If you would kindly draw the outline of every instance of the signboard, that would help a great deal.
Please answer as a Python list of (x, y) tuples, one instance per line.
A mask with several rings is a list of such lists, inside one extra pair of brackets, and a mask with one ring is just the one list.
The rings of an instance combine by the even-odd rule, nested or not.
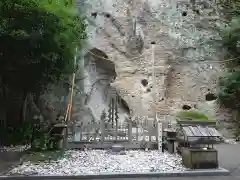
[(158, 150), (162, 151), (162, 134), (163, 136), (162, 127), (162, 123), (158, 122), (157, 125), (157, 134), (158, 146)]

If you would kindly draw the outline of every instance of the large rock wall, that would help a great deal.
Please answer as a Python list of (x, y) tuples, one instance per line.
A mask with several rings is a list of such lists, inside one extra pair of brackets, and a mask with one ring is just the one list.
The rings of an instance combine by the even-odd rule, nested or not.
[[(188, 105), (194, 108), (202, 107), (202, 104), (207, 103), (205, 97), (207, 93), (215, 93), (217, 80), (222, 68), (218, 62), (222, 57), (222, 53), (215, 42), (210, 45), (209, 41), (216, 42), (220, 39), (217, 33), (213, 27), (218, 28), (213, 6), (205, 2), (198, 2), (194, 10), (189, 2), (183, 2), (164, 0), (159, 1), (153, 0), (123, 0), (87, 1), (78, 4), (80, 8), (84, 5), (89, 24), (91, 28), (89, 49), (96, 48), (106, 54), (108, 59), (113, 62), (116, 74), (116, 78), (111, 84), (128, 105), (133, 115), (153, 115), (153, 109), (156, 107), (159, 114), (172, 114), (181, 109), (183, 105)], [(152, 76), (152, 53), (151, 42), (156, 41), (155, 50), (156, 96), (154, 90), (154, 84)], [(215, 113), (218, 107), (215, 102), (211, 102), (211, 107)], [(98, 57), (97, 61), (101, 61), (101, 57)], [(145, 85), (141, 84), (144, 80)], [(135, 19), (136, 23), (132, 20)]]

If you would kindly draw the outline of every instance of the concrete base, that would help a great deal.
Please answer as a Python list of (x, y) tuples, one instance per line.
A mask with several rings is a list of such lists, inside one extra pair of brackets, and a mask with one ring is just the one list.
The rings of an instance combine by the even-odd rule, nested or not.
[(186, 168), (195, 169), (211, 169), (218, 168), (218, 151), (214, 149), (209, 149), (205, 150), (198, 148), (182, 148), (182, 160), (183, 164)]
[(221, 168), (218, 169), (194, 170), (183, 171), (161, 172), (138, 173), (113, 173), (91, 174), (72, 176), (0, 176), (0, 180), (61, 180), (82, 179), (96, 179), (115, 178), (143, 178), (150, 177), (154, 178), (163, 177), (184, 177), (205, 176), (227, 176), (231, 174), (228, 170)]

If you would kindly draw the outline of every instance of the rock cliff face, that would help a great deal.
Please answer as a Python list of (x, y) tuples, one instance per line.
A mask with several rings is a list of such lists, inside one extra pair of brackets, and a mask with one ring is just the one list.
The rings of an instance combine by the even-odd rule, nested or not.
[[(182, 109), (184, 104), (194, 108), (199, 108), (206, 107), (205, 104), (213, 110), (215, 116), (217, 107), (214, 101), (206, 102), (206, 95), (210, 93), (215, 93), (216, 89), (216, 83), (222, 66), (218, 62), (222, 57), (222, 53), (219, 49), (216, 43), (219, 39), (218, 33), (214, 29), (218, 29), (217, 14), (212, 5), (204, 1), (198, 2), (194, 5), (190, 2), (163, 0), (86, 0), (77, 2), (80, 10), (84, 11), (88, 21), (89, 27), (89, 43), (86, 48), (84, 59), (84, 74), (78, 74), (77, 86), (84, 89), (81, 93), (75, 94), (73, 108), (73, 119), (78, 120), (83, 118), (95, 120), (99, 119), (101, 113), (104, 109), (107, 111), (109, 99), (117, 94), (121, 97), (120, 114), (120, 119), (124, 119), (124, 114), (152, 116), (155, 106), (159, 115), (172, 115), (177, 111)], [(154, 64), (155, 76), (153, 76), (153, 62)], [(154, 41), (155, 45), (150, 44)], [(154, 58), (152, 55), (154, 51)]]

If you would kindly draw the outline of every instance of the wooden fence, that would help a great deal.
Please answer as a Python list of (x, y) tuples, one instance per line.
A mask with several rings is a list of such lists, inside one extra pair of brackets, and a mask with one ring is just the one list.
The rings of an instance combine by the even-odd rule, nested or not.
[(87, 144), (89, 148), (95, 148), (106, 149), (111, 147), (115, 143), (120, 143), (124, 145), (126, 149), (138, 149), (143, 148), (154, 149), (161, 148), (162, 144), (162, 124), (159, 122), (154, 122), (154, 120), (149, 118), (136, 118), (132, 120), (132, 119), (127, 120), (123, 123), (114, 122), (109, 124), (109, 121), (103, 120), (99, 122), (94, 122), (85, 124), (81, 123), (80, 125), (76, 125), (73, 133), (71, 138), (68, 143), (69, 148), (75, 148), (79, 149), (83, 148)]

